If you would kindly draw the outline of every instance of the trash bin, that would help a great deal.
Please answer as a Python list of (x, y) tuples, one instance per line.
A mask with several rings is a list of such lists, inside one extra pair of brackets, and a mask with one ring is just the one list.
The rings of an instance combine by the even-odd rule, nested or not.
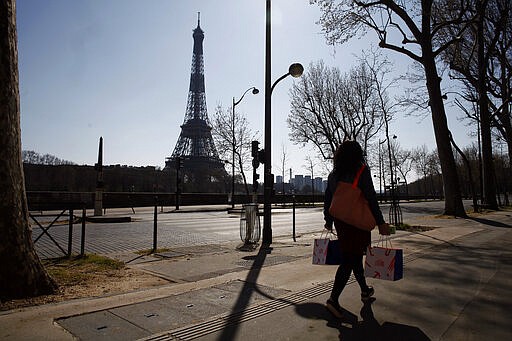
[(243, 209), (241, 214), (240, 223), (240, 236), (242, 241), (246, 244), (255, 244), (259, 242), (261, 232), (260, 221), (258, 213), (258, 204), (254, 203), (243, 205)]

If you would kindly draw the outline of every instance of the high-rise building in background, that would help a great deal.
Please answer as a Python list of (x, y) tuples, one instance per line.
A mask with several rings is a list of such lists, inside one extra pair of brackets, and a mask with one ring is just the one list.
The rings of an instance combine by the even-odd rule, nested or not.
[(302, 175), (295, 175), (294, 180), (294, 189), (298, 192), (300, 192), (304, 186), (305, 185), (304, 180), (304, 176)]
[(323, 186), (323, 182), (321, 177), (315, 177), (313, 182), (314, 184), (315, 193), (316, 192), (324, 192), (325, 190), (325, 188)]
[(310, 186), (310, 188), (312, 184), (311, 180), (311, 176), (307, 175), (305, 176), (304, 177), (304, 186)]

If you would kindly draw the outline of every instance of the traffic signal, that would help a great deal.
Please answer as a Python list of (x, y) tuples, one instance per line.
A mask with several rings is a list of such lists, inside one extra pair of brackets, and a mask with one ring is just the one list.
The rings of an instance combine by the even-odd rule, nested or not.
[(251, 148), (251, 154), (253, 158), (252, 163), (252, 164), (254, 168), (258, 168), (260, 163), (265, 163), (265, 156), (264, 149), (259, 150), (259, 142), (257, 141), (252, 141)]
[(265, 151), (266, 150), (262, 149), (258, 151), (258, 158), (259, 162), (265, 164)]
[(258, 181), (258, 180), (260, 176), (256, 172), (254, 168), (253, 175), (253, 192), (256, 193), (258, 189), (259, 184)]
[(259, 166), (260, 161), (259, 160), (259, 142), (257, 141), (252, 141), (251, 146), (251, 156), (253, 157), (252, 164), (253, 168), (258, 168)]
[(258, 158), (253, 158), (252, 163), (253, 168), (255, 169), (259, 167), (259, 162)]
[(259, 141), (252, 141), (251, 146), (251, 155), (253, 158), (257, 158), (258, 156), (259, 145)]

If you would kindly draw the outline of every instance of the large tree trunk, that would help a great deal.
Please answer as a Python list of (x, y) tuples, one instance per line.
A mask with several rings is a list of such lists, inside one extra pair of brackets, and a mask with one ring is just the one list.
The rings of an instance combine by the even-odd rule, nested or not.
[(484, 35), (484, 29), (483, 25), (486, 2), (480, 1), (478, 8), (479, 14), (479, 19), (477, 23), (478, 60), (478, 85), (477, 83), (479, 98), (480, 124), (482, 143), (482, 157), (484, 205), (491, 209), (498, 209), (496, 197), (496, 188), (494, 166), (492, 158), (492, 149), (491, 124), (486, 85), (486, 65)]
[(431, 105), (432, 119), (441, 168), (444, 187), (445, 201), (445, 209), (444, 214), (462, 217), (467, 217), (462, 201), (462, 198), (456, 166), (449, 136), (450, 136), (440, 86), (440, 81), (434, 59), (431, 52), (432, 48), (423, 49), (424, 55), (424, 68), (427, 81), (427, 87)]
[[(507, 147), (508, 159), (508, 167), (512, 169), (512, 130), (511, 113), (509, 109), (509, 105), (505, 105), (501, 113), (500, 114), (502, 117), (500, 121), (503, 127), (502, 137), (505, 142)], [(507, 93), (507, 97), (510, 96), (508, 90), (503, 93)]]
[(54, 292), (55, 284), (45, 270), (35, 252), (28, 220), (28, 213), (21, 156), (20, 120), (17, 50), (17, 41), (15, 5), (15, 0), (1, 0), (0, 5), (0, 170), (0, 262), (0, 300), (33, 296)]

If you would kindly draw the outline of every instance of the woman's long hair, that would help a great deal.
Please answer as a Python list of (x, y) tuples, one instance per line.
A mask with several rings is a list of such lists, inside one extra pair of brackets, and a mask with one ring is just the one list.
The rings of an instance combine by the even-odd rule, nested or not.
[(334, 168), (333, 172), (339, 175), (344, 174), (355, 174), (357, 171), (365, 162), (362, 149), (359, 143), (355, 141), (344, 141), (338, 148), (335, 153), (334, 158)]

